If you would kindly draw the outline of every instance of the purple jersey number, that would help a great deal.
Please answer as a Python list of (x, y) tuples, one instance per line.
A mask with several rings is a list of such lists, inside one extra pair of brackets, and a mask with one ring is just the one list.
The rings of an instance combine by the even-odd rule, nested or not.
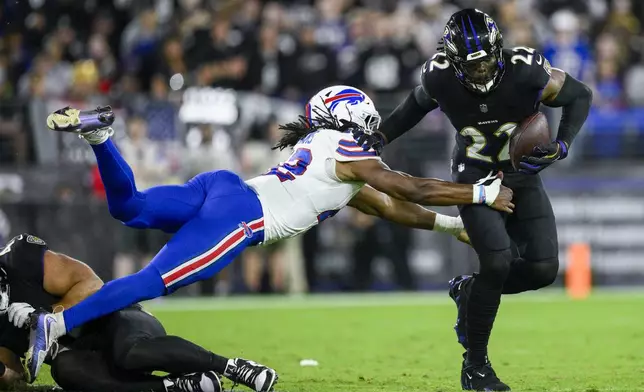
[(313, 158), (310, 150), (306, 148), (298, 148), (289, 158), (287, 161), (271, 169), (267, 174), (270, 175), (275, 175), (279, 178), (281, 182), (294, 180), (296, 176), (299, 176), (305, 173)]

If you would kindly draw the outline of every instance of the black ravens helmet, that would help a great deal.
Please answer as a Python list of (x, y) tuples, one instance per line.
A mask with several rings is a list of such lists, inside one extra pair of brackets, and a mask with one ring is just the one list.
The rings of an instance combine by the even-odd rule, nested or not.
[(504, 71), (504, 62), (502, 53), (503, 45), (502, 35), (493, 19), (485, 13), (475, 9), (464, 9), (452, 15), (445, 28), (443, 36), (439, 43), (439, 50), (443, 50), (452, 65), (459, 80), (469, 89), (478, 93), (487, 93), (494, 89), (502, 78)]

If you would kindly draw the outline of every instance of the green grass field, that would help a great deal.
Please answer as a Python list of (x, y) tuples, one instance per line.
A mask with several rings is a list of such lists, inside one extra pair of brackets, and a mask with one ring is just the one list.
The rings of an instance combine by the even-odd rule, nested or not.
[[(148, 304), (147, 309), (160, 318), (170, 333), (182, 336), (225, 356), (242, 356), (274, 367), (281, 375), (276, 391), (298, 392), (435, 391), (460, 391), (459, 377), (462, 352), (452, 329), (455, 317), (455, 308), (447, 296), (443, 294), (402, 294), (349, 296), (279, 297), (185, 300), (164, 300)], [(517, 391), (644, 391), (644, 292), (601, 292), (584, 301), (571, 301), (558, 291), (504, 297), (491, 341), (490, 357), (499, 376)], [(320, 363), (318, 367), (300, 367), (300, 359), (315, 359)]]

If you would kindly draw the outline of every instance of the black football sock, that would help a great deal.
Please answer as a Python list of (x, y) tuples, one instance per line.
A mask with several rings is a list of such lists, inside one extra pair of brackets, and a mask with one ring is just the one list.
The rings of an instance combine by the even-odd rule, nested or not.
[(176, 336), (161, 336), (137, 341), (127, 354), (123, 364), (117, 364), (128, 370), (155, 371), (163, 371), (172, 374), (183, 374), (197, 372), (215, 371), (223, 375), (229, 359), (213, 353), (191, 342)]
[(502, 285), (500, 288), (496, 282), (487, 282), (485, 276), (477, 275), (472, 280), (469, 286), (469, 294), (467, 306), (467, 333), (468, 349), (467, 358), (468, 362), (476, 364), (484, 364), (487, 360), (487, 347), (492, 328), (500, 303)]

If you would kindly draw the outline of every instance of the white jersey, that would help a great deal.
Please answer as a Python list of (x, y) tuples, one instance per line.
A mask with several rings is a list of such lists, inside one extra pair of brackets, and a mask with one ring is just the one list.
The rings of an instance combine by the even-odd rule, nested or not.
[(245, 181), (257, 193), (263, 209), (265, 229), (265, 243), (269, 243), (297, 235), (306, 231), (325, 219), (334, 215), (347, 204), (365, 184), (361, 182), (341, 182), (335, 174), (335, 161), (345, 162), (369, 159), (380, 159), (374, 150), (364, 151), (355, 141), (350, 133), (341, 133), (335, 130), (322, 129), (305, 136), (293, 148), (293, 153), (288, 160), (271, 169), (267, 174)]

